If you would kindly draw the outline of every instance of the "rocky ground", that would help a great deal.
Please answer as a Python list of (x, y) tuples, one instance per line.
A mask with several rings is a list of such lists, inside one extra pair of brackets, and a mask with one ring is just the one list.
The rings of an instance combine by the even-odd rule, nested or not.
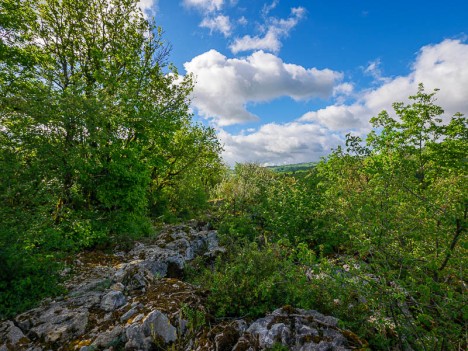
[(208, 262), (225, 251), (218, 243), (217, 232), (196, 222), (191, 222), (185, 225), (165, 227), (154, 241), (143, 243), (137, 243), (131, 251), (108, 254), (93, 252), (79, 255), (71, 268), (63, 272), (71, 277), (65, 284), (69, 294), (53, 299), (45, 299), (39, 307), (0, 323), (0, 351), (21, 350), (35, 351), (58, 350), (68, 351), (123, 350), (227, 350), (240, 351), (269, 349), (281, 343), (288, 350), (348, 350), (362, 348), (362, 343), (353, 333), (339, 329), (335, 318), (312, 311), (302, 310), (287, 306), (274, 311), (265, 317), (249, 323), (243, 320), (215, 321), (204, 307), (206, 293), (200, 288), (182, 281), (185, 265), (197, 256), (203, 255)]

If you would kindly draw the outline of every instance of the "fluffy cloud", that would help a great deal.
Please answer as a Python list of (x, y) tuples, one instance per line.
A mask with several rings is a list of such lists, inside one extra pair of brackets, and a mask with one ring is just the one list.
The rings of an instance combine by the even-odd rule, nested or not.
[(218, 11), (222, 9), (224, 0), (184, 0), (183, 2), (185, 6), (195, 8), (203, 12), (209, 12)]
[(266, 102), (282, 96), (288, 96), (295, 100), (306, 100), (316, 97), (326, 98), (332, 95), (338, 81), (342, 79), (342, 74), (328, 69), (320, 70), (313, 68), (308, 69), (298, 65), (285, 63), (279, 58), (271, 54), (259, 51), (245, 58), (239, 59), (234, 58), (230, 59), (213, 49), (184, 64), (186, 71), (195, 75), (197, 81), (195, 86), (194, 93), (193, 105), (203, 117), (213, 119), (221, 126), (247, 121), (256, 120), (256, 116), (247, 111), (246, 106), (247, 102)]
[[(391, 111), (393, 101), (408, 101), (408, 96), (416, 93), (418, 82), (424, 82), (427, 91), (437, 88), (441, 89), (437, 95), (437, 103), (445, 109), (447, 117), (457, 112), (468, 114), (468, 45), (458, 40), (446, 40), (438, 44), (430, 45), (421, 48), (412, 66), (410, 74), (382, 81), (379, 87), (361, 92), (356, 102), (348, 105), (338, 103), (319, 110), (309, 112), (294, 122), (282, 124), (266, 124), (257, 131), (235, 135), (222, 130), (218, 133), (225, 146), (224, 158), (228, 164), (232, 165), (236, 162), (259, 162), (265, 164), (278, 164), (317, 161), (322, 156), (329, 154), (331, 149), (342, 143), (345, 134), (351, 131), (362, 135), (369, 131), (369, 119), (384, 109)], [(348, 84), (341, 84), (334, 90), (347, 94), (352, 93), (352, 87)]]
[(307, 123), (291, 122), (293, 123), (281, 124), (271, 123), (262, 126), (258, 131), (247, 134), (233, 135), (223, 130), (218, 133), (221, 141), (224, 145), (225, 150), (223, 154), (224, 159), (227, 164), (232, 166), (237, 162), (256, 162), (266, 165), (286, 164), (291, 163), (309, 162), (311, 160), (317, 160), (322, 156), (328, 153), (330, 149), (337, 146), (341, 141), (338, 135), (331, 134), (326, 129), (314, 124)]
[(367, 126), (367, 123), (359, 117), (367, 112), (363, 106), (357, 104), (352, 106), (340, 105), (333, 105), (317, 111), (312, 111), (305, 114), (300, 118), (300, 121), (313, 121), (332, 130), (341, 131), (353, 129), (355, 130)]
[[(281, 39), (289, 35), (289, 33), (299, 22), (305, 15), (305, 8), (302, 7), (292, 8), (290, 16), (286, 19), (269, 18), (264, 36), (253, 36), (247, 35), (241, 38), (236, 38), (233, 43), (229, 47), (234, 54), (245, 51), (254, 50), (263, 50), (270, 51), (275, 53), (279, 52), (282, 45), (281, 43)], [(266, 9), (269, 9), (267, 13), (271, 10), (271, 6), (275, 4), (274, 2)]]
[(156, 11), (158, 5), (158, 1), (160, 0), (139, 0), (138, 5), (145, 15), (154, 15)]
[(231, 33), (232, 28), (229, 16), (219, 15), (218, 16), (210, 18), (204, 18), (202, 22), (200, 23), (200, 27), (204, 27), (210, 29), (210, 33), (214, 32), (212, 31), (217, 31), (221, 33), (226, 37), (228, 37)]
[[(414, 94), (417, 90), (417, 86), (420, 82), (424, 83), (426, 91), (431, 91), (435, 88), (441, 89), (437, 94), (437, 103), (445, 109), (446, 115), (450, 116), (457, 112), (468, 114), (468, 45), (463, 43), (459, 40), (445, 40), (438, 44), (425, 46), (420, 50), (409, 75), (393, 78), (379, 79), (384, 82), (378, 88), (364, 91), (354, 104), (346, 105), (333, 105), (317, 111), (308, 112), (299, 119), (303, 122), (315, 122), (334, 130), (365, 130), (369, 128), (368, 122), (371, 117), (377, 115), (380, 111), (385, 109), (391, 112), (393, 101), (408, 101), (408, 96)], [(372, 66), (369, 70), (374, 71), (379, 66)]]
[[(200, 11), (203, 15), (203, 19), (200, 23), (199, 26), (203, 28), (208, 28), (210, 31), (210, 35), (214, 32), (220, 32), (226, 37), (230, 36), (233, 28), (229, 16), (224, 15), (220, 13), (224, 5), (224, 0), (183, 0), (183, 4), (187, 7), (194, 8)], [(230, 3), (232, 7), (235, 3), (235, 1), (231, 0)]]

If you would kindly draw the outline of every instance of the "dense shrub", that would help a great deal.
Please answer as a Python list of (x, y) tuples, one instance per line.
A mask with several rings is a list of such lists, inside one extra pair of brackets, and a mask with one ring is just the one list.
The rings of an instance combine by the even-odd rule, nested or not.
[(215, 263), (213, 268), (204, 270), (202, 274), (196, 277), (195, 282), (210, 290), (209, 301), (210, 307), (217, 317), (228, 316), (243, 316), (253, 318), (263, 315), (279, 306), (290, 305), (301, 307), (310, 307), (313, 302), (309, 300), (307, 279), (302, 269), (292, 261), (288, 253), (280, 247), (275, 245), (260, 249), (256, 244), (253, 243), (230, 253), (230, 259), (219, 258)]
[[(348, 134), (345, 149), (339, 148), (307, 174), (283, 176), (254, 165), (239, 165), (219, 189), (223, 203), (220, 210), (222, 232), (231, 237), (231, 242), (257, 242), (261, 249), (245, 249), (228, 261), (218, 262), (213, 273), (212, 304), (223, 314), (258, 314), (255, 299), (259, 300), (262, 312), (291, 301), (299, 305), (310, 306), (339, 317), (345, 325), (368, 340), (373, 349), (457, 350), (465, 347), (466, 320), (468, 315), (465, 284), (467, 248), (466, 231), (468, 211), (468, 190), (466, 180), (466, 151), (468, 147), (468, 121), (459, 114), (443, 119), (443, 110), (434, 104), (434, 93), (426, 94), (422, 85), (410, 104), (394, 103), (396, 119), (384, 111), (371, 120), (374, 128), (365, 141)], [(274, 270), (285, 276), (290, 286), (282, 292), (284, 299), (278, 298), (270, 288), (278, 278)], [(298, 248), (305, 246), (309, 252), (319, 253), (319, 260), (301, 263), (296, 259)], [(242, 303), (238, 302), (236, 296), (245, 296), (249, 290), (253, 292), (254, 300), (248, 295)], [(302, 280), (304, 272), (308, 273), (308, 282)], [(259, 268), (254, 273), (251, 264)], [(282, 255), (275, 255), (279, 247)]]
[(216, 189), (215, 196), (222, 200), (222, 204), (218, 209), (218, 217), (222, 217), (220, 230), (230, 232), (234, 235), (248, 237), (253, 240), (256, 232), (260, 233), (264, 240), (274, 242), (281, 239), (287, 239), (292, 242), (313, 241), (316, 223), (314, 219), (315, 208), (317, 207), (316, 179), (313, 172), (302, 173), (297, 177), (288, 175), (278, 174), (271, 170), (255, 164), (237, 164), (233, 173), (224, 179)]

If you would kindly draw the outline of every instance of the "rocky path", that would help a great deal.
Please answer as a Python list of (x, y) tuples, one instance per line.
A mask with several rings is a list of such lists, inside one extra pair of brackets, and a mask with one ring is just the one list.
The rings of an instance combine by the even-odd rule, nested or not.
[[(35, 351), (58, 350), (70, 351), (123, 350), (229, 350), (238, 351), (270, 349), (276, 344), (282, 344), (291, 350), (351, 350), (361, 344), (353, 334), (339, 329), (335, 318), (325, 316), (315, 311), (308, 311), (285, 307), (250, 324), (242, 320), (225, 321), (218, 323), (210, 317), (204, 307), (205, 297), (203, 290), (181, 280), (186, 263), (202, 254), (209, 260), (224, 252), (224, 248), (219, 246), (216, 232), (193, 221), (186, 225), (166, 227), (154, 241), (147, 243), (137, 243), (130, 252), (113, 254), (88, 253), (78, 256), (73, 268), (69, 273), (72, 277), (66, 283), (68, 294), (58, 298), (44, 300), (41, 306), (0, 323), (0, 351), (21, 350)], [(210, 321), (204, 327), (197, 318)]]

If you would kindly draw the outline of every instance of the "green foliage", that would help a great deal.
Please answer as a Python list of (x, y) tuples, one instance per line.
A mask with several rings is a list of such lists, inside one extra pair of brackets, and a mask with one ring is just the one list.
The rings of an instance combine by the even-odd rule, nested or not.
[(426, 94), (421, 85), (418, 94), (410, 98), (415, 102), (409, 105), (398, 103), (393, 105), (398, 119), (393, 118), (385, 111), (371, 121), (377, 130), (370, 133), (365, 146), (359, 138), (348, 136), (346, 153), (340, 149), (330, 156), (328, 160), (318, 166), (319, 186), (323, 195), (321, 201), (322, 237), (338, 236), (349, 254), (353, 254), (368, 262), (371, 272), (379, 277), (378, 283), (368, 288), (381, 298), (377, 302), (385, 318), (391, 323), (400, 348), (410, 346), (415, 349), (440, 348), (453, 349), (461, 342), (464, 319), (463, 315), (464, 303), (463, 282), (466, 271), (466, 229), (467, 209), (466, 164), (465, 155), (468, 145), (466, 120), (457, 114), (444, 122), (441, 117), (443, 110), (434, 104), (434, 93)]
[(276, 351), (288, 351), (289, 349), (289, 348), (280, 343), (275, 343), (271, 349), (269, 350)]
[(206, 317), (205, 313), (197, 309), (193, 309), (186, 305), (183, 305), (180, 311), (180, 319), (183, 319), (187, 321), (187, 333), (193, 335), (206, 325)]
[(150, 191), (150, 211), (156, 216), (162, 216), (166, 218), (189, 218), (199, 214), (207, 208), (207, 203), (211, 189), (220, 181), (225, 170), (219, 155), (221, 151), (214, 129), (191, 124), (176, 132), (171, 144), (161, 151), (164, 155), (164, 159), (158, 168), (154, 170)]
[(300, 177), (295, 177), (287, 175), (280, 175), (268, 169), (255, 164), (237, 164), (233, 174), (228, 177), (218, 186), (215, 195), (222, 203), (219, 209), (219, 215), (223, 220), (220, 226), (221, 232), (230, 232), (253, 239), (253, 236), (257, 229), (265, 241), (276, 241), (284, 237), (292, 242), (312, 241), (314, 232), (313, 213), (316, 203), (315, 178), (312, 172)]
[[(3, 242), (0, 248), (0, 319), (5, 318), (15, 313), (19, 310), (24, 310), (33, 307), (36, 301), (44, 297), (56, 294), (63, 291), (57, 285), (59, 280), (56, 274), (55, 274), (60, 265), (55, 262), (55, 256), (44, 250), (39, 250), (32, 243), (28, 247), (26, 243), (22, 245), (18, 243), (7, 243)], [(0, 233), (4, 239), (5, 232)]]
[(306, 163), (290, 164), (274, 166), (268, 166), (267, 168), (279, 173), (290, 173), (294, 174), (309, 171), (315, 167), (317, 163), (315, 162), (308, 162)]
[(283, 256), (288, 253), (277, 245), (260, 249), (254, 243), (243, 248), (239, 248), (231, 253), (231, 260), (219, 259), (215, 262), (213, 270), (206, 270), (194, 280), (210, 290), (209, 303), (216, 316), (248, 316), (253, 318), (263, 315), (279, 306), (290, 305), (308, 308), (311, 304), (308, 295), (307, 281), (303, 271), (295, 264), (290, 256)]
[[(213, 130), (192, 123), (188, 105), (193, 84), (191, 75), (180, 77), (167, 61), (169, 50), (162, 37), (162, 30), (143, 16), (136, 0), (80, 0), (3, 1), (0, 20), (2, 33), (0, 52), (0, 166), (2, 173), (0, 188), (0, 213), (5, 216), (0, 228), (0, 261), (17, 262), (19, 266), (49, 267), (54, 258), (51, 253), (67, 253), (100, 244), (112, 243), (114, 238), (122, 240), (148, 234), (151, 222), (150, 213), (168, 213), (189, 216), (205, 205), (209, 188), (214, 184), (221, 169), (220, 146)], [(0, 266), (7, 283), (0, 287), (0, 294), (8, 294), (36, 273), (26, 268), (13, 272), (6, 266)], [(29, 296), (21, 295), (26, 300), (44, 295), (47, 289), (37, 282)], [(30, 263), (20, 264), (22, 257), (30, 257)], [(38, 281), (43, 269), (37, 269)]]
[[(259, 315), (285, 303), (312, 307), (340, 318), (344, 326), (368, 340), (372, 349), (456, 350), (464, 348), (467, 316), (465, 283), (467, 248), (466, 231), (468, 207), (468, 191), (466, 179), (466, 151), (468, 147), (468, 127), (466, 118), (459, 114), (444, 118), (442, 109), (435, 104), (435, 93), (425, 93), (422, 84), (410, 104), (394, 103), (394, 117), (384, 111), (370, 121), (375, 128), (364, 141), (358, 137), (348, 135), (345, 149), (339, 148), (305, 175), (280, 175), (257, 165), (237, 165), (233, 173), (217, 188), (219, 226), (225, 243), (235, 254), (215, 264), (214, 272), (205, 271), (204, 281), (211, 289), (211, 303), (219, 315)], [(278, 275), (286, 279), (288, 287), (284, 288)], [(307, 274), (308, 281), (301, 280)]]

